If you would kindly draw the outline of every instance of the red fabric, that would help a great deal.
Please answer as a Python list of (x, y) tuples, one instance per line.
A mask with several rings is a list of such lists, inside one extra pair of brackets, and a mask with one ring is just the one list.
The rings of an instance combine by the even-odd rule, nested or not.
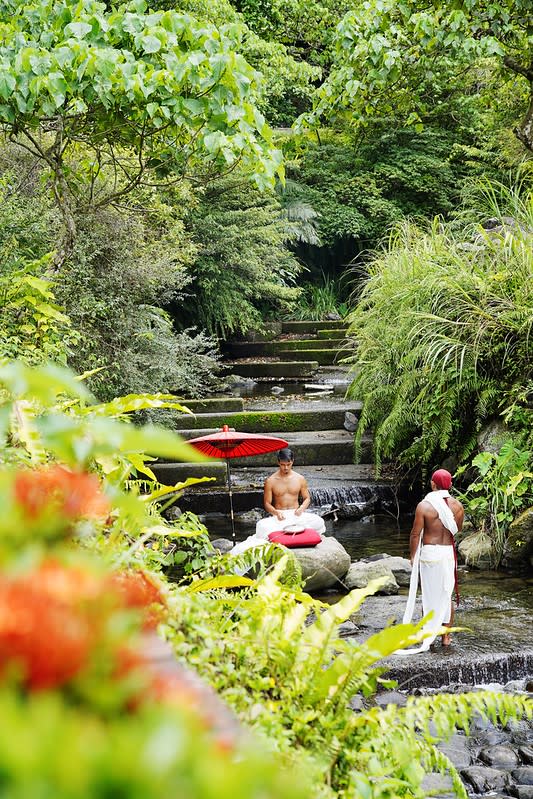
[(320, 534), (314, 528), (306, 528), (302, 533), (289, 533), (282, 530), (273, 532), (268, 535), (268, 538), (271, 543), (278, 543), (289, 548), (310, 547), (314, 547), (322, 541)]
[(439, 490), (449, 490), (452, 484), (452, 478), (451, 473), (444, 469), (439, 469), (432, 474), (431, 479), (435, 484)]

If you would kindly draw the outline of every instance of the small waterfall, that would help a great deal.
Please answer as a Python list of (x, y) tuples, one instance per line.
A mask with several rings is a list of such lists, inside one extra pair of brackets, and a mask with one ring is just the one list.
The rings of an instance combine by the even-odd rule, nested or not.
[(342, 518), (353, 518), (357, 519), (388, 509), (395, 506), (396, 500), (392, 489), (389, 485), (371, 484), (355, 484), (350, 486), (312, 488), (310, 492), (313, 507), (319, 511), (325, 509), (330, 513), (336, 513)]
[(444, 688), (454, 686), (475, 686), (494, 683), (505, 684), (512, 680), (519, 680), (533, 675), (533, 649), (528, 651), (487, 655), (470, 659), (466, 656), (451, 662), (447, 656), (446, 662), (416, 662), (414, 657), (407, 663), (399, 665), (394, 664), (387, 673), (387, 677), (396, 680), (399, 688), (410, 691), (416, 688)]

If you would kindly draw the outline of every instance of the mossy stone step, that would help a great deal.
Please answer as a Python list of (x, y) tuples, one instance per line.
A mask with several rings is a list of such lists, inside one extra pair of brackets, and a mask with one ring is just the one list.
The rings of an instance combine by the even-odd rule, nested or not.
[(207, 414), (227, 412), (240, 412), (244, 410), (244, 400), (240, 397), (223, 397), (221, 398), (212, 398), (183, 400), (183, 404), (195, 414)]
[(341, 349), (346, 340), (338, 337), (329, 339), (320, 339), (316, 338), (312, 339), (307, 338), (303, 339), (283, 339), (276, 342), (272, 342), (269, 346), (278, 350), (292, 351), (295, 350), (331, 349)]
[[(338, 340), (340, 335), (346, 336), (348, 333), (348, 328), (345, 327), (341, 329), (337, 328), (329, 329), (325, 329), (321, 328), (316, 331), (316, 337), (320, 340)], [(342, 339), (343, 342), (345, 339)]]
[(319, 366), (318, 361), (295, 361), (259, 361), (237, 362), (227, 362), (223, 370), (223, 374), (235, 374), (245, 378), (301, 378), (305, 379), (311, 377), (318, 370)]
[(341, 338), (331, 339), (287, 339), (270, 342), (232, 342), (229, 346), (229, 351), (234, 358), (243, 358), (267, 355), (274, 355), (284, 353), (284, 357), (291, 357), (292, 351), (299, 350), (312, 350), (313, 348), (326, 349), (335, 349), (341, 348), (345, 340)]
[(329, 329), (344, 330), (346, 327), (346, 322), (342, 320), (326, 321), (307, 320), (303, 321), (287, 321), (282, 323), (282, 333), (289, 333), (299, 334), (308, 333), (314, 333), (320, 329)]
[(336, 363), (341, 359), (349, 354), (348, 352), (341, 349), (310, 349), (308, 350), (280, 351), (279, 353), (280, 357), (291, 357), (297, 360), (301, 359), (302, 360), (312, 359), (318, 362), (319, 365), (332, 365)]
[(237, 413), (203, 414), (196, 417), (189, 415), (177, 416), (173, 421), (174, 429), (185, 438), (195, 437), (201, 434), (196, 430), (210, 427), (216, 433), (225, 424), (238, 431), (245, 431), (251, 433), (263, 433), (268, 434), (274, 431), (284, 431), (281, 438), (286, 438), (288, 434), (299, 431), (332, 430), (343, 429), (346, 410), (358, 416), (361, 406), (361, 402), (353, 401), (341, 407), (330, 407), (323, 409), (302, 408), (298, 410), (282, 410), (248, 411)]

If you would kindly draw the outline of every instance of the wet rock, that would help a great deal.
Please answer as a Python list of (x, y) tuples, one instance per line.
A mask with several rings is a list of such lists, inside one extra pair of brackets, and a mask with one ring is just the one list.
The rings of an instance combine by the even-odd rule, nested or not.
[(335, 586), (340, 580), (344, 584), (343, 580), (350, 566), (350, 557), (340, 542), (332, 536), (328, 536), (314, 548), (301, 548), (292, 550), (300, 563), (306, 591), (316, 592)]
[(426, 795), (437, 795), (441, 798), (444, 792), (451, 792), (450, 795), (455, 796), (453, 789), (453, 783), (450, 776), (438, 773), (429, 773), (424, 776), (421, 787)]
[(533, 799), (533, 786), (529, 785), (515, 785), (510, 787), (509, 792), (518, 799)]
[(503, 561), (506, 566), (517, 566), (521, 564), (526, 565), (533, 562), (533, 508), (528, 508), (515, 519), (510, 526), (504, 552)]
[(357, 712), (361, 711), (364, 707), (364, 703), (363, 699), (360, 695), (356, 695), (349, 700), (348, 705), (349, 708)]
[(468, 785), (470, 785), (475, 793), (482, 794), (506, 788), (509, 782), (509, 778), (506, 772), (486, 766), (473, 766), (461, 770), (461, 775)]
[(360, 559), (364, 562), (368, 562), (369, 563), (378, 561), (383, 560), (383, 559), (393, 557), (386, 553), (377, 553), (379, 554), (374, 554), (367, 557)]
[(342, 638), (350, 637), (358, 632), (358, 627), (351, 621), (344, 621), (337, 629), (337, 634)]
[(182, 515), (182, 511), (178, 506), (173, 506), (165, 511), (165, 517), (171, 521), (175, 521), (179, 519)]
[(493, 728), (489, 728), (476, 736), (476, 740), (480, 748), (487, 748), (508, 743), (509, 736), (501, 730)]
[(517, 784), (522, 785), (533, 786), (533, 766), (525, 765), (526, 766), (521, 766), (515, 769), (511, 772), (513, 778)]
[(492, 564), (493, 558), (492, 544), (489, 536), (480, 536), (479, 531), (467, 536), (458, 544), (457, 549), (459, 554), (469, 566), (480, 569), (490, 569)]
[(379, 563), (384, 563), (384, 565), (392, 571), (398, 585), (408, 586), (410, 583), (412, 568), (410, 561), (408, 559), (397, 556), (387, 556), (382, 560), (375, 561)]
[(530, 745), (533, 737), (533, 723), (525, 720), (516, 720), (508, 723), (507, 728), (511, 734), (510, 736), (513, 743), (519, 745)]
[(358, 423), (357, 418), (351, 411), (346, 411), (345, 414), (343, 427), (349, 432), (356, 432)]
[(477, 439), (478, 447), (480, 451), (486, 451), (494, 454), (498, 453), (500, 449), (509, 439), (509, 429), (505, 424), (498, 420), (494, 420), (483, 427), (479, 433)]
[(529, 765), (533, 765), (533, 746), (526, 745), (518, 747), (518, 752), (521, 759), (523, 763)]
[(488, 765), (503, 768), (510, 769), (519, 764), (519, 758), (517, 752), (511, 747), (507, 745), (502, 744), (484, 748), (479, 752), (479, 758)]
[(386, 707), (391, 704), (401, 707), (405, 707), (407, 700), (407, 696), (397, 691), (384, 691), (384, 692), (376, 694), (374, 701), (380, 707)]
[(451, 736), (449, 740), (440, 743), (436, 746), (441, 752), (449, 758), (457, 770), (465, 769), (471, 765), (472, 759), (469, 747), (468, 740), (464, 734), (456, 733)]
[(233, 545), (232, 541), (228, 539), (222, 538), (214, 539), (211, 543), (214, 549), (218, 551), (219, 553), (224, 554), (228, 552), (232, 549)]
[(381, 594), (389, 595), (398, 593), (398, 584), (391, 569), (382, 562), (367, 563), (361, 561), (351, 564), (344, 580), (345, 585), (349, 589), (366, 587), (371, 580), (383, 577), (387, 578), (385, 582), (376, 593)]
[(286, 390), (282, 387), (276, 385), (271, 387), (271, 394), (273, 394), (275, 395), (283, 393)]
[(245, 526), (249, 525), (254, 524), (261, 519), (265, 517), (265, 512), (260, 509), (256, 508), (249, 511), (244, 512), (240, 513), (235, 517), (235, 521), (237, 525), (241, 525)]

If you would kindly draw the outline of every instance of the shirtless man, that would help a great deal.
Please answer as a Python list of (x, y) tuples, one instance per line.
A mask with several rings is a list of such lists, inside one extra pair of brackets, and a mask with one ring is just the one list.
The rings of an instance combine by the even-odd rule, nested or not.
[(306, 512), (311, 500), (306, 478), (293, 470), (294, 456), (291, 449), (286, 448), (278, 451), (278, 470), (266, 479), (264, 487), (264, 508), (271, 516), (258, 522), (256, 528), (256, 536), (266, 537), (271, 532), (278, 531), (291, 524), (300, 524), (306, 527), (312, 527), (322, 534), (325, 530), (325, 524), (323, 519), (316, 514)]
[[(453, 586), (457, 587), (456, 576), (456, 561), (454, 547), (454, 534), (462, 528), (464, 517), (464, 509), (461, 503), (449, 494), (452, 481), (451, 473), (443, 469), (438, 469), (431, 477), (431, 491), (417, 506), (410, 536), (410, 557), (413, 568), (413, 572), (408, 606), (404, 615), (404, 623), (410, 622), (413, 614), (419, 571), (422, 593), (422, 599), (424, 615), (433, 612), (433, 618), (429, 624), (431, 630), (441, 626), (452, 626), (454, 618), (454, 603), (452, 599)], [(444, 634), (442, 638), (442, 646), (448, 646), (451, 641), (450, 634)], [(424, 649), (428, 648), (435, 636), (430, 641), (425, 642)]]

